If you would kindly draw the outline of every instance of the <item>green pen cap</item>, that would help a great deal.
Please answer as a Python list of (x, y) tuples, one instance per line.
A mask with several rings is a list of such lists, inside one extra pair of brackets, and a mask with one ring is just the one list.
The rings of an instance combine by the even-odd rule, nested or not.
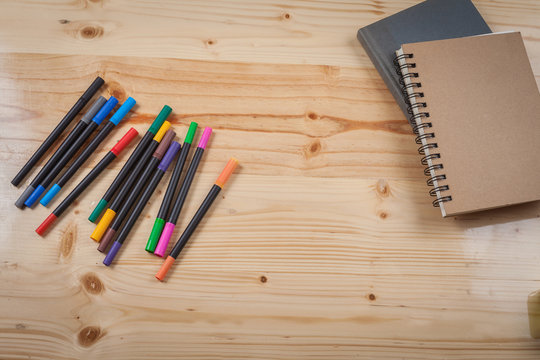
[(154, 134), (155, 135), (164, 122), (170, 114), (172, 112), (172, 108), (168, 105), (164, 105), (164, 106), (153, 122), (148, 131)]
[(160, 218), (156, 218), (151, 233), (147, 242), (145, 250), (153, 254), (157, 245), (163, 229), (165, 224), (164, 220)]
[(101, 214), (103, 210), (107, 208), (108, 203), (105, 199), (101, 199), (89, 217), (88, 220), (92, 222), (94, 224)]
[(184, 142), (187, 143), (192, 144), (193, 139), (198, 125), (196, 122), (191, 122), (186, 136)]

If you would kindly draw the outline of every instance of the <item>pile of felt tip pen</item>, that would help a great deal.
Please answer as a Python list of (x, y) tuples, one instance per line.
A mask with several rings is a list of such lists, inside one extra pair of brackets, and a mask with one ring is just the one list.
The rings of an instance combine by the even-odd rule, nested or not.
[[(167, 119), (173, 110), (165, 104), (89, 216), (88, 220), (97, 225), (89, 238), (97, 242), (99, 251), (106, 254), (102, 264), (110, 266), (130, 236), (131, 231), (169, 168), (172, 172), (152, 228), (148, 230), (148, 235), (144, 251), (164, 258), (173, 234), (211, 136), (213, 128), (207, 127), (201, 133), (196, 149), (190, 151), (197, 132), (198, 123), (192, 122), (188, 127), (182, 143), (176, 140), (176, 133)], [(112, 131), (136, 104), (135, 100), (130, 97), (114, 111), (119, 102), (113, 95), (107, 100), (102, 95), (89, 104), (104, 83), (102, 77), (97, 77), (13, 179), (11, 184), (18, 186), (84, 108), (87, 109), (14, 204), (19, 208), (31, 208), (38, 202), (44, 206), (50, 205), (66, 185)], [(138, 135), (138, 131), (131, 127), (98, 163), (35, 230), (40, 235), (44, 235), (51, 226), (122, 152)], [(213, 185), (197, 211), (168, 254), (155, 277), (162, 282), (167, 273), (239, 163), (235, 158), (231, 158)]]

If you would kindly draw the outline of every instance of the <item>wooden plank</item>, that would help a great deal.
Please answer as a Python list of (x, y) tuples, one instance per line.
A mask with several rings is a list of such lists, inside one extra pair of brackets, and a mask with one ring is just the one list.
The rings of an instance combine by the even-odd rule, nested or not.
[[(341, 1), (337, 0), (307, 1), (303, 0), (275, 1), (218, 0), (153, 2), (141, 0), (125, 1), (118, 0), (44, 1), (22, 0), (17, 2), (5, 1), (0, 4), (0, 41), (2, 51), (21, 52), (145, 56), (189, 59), (298, 64), (322, 64), (342, 66), (372, 66), (365, 52), (356, 40), (356, 33), (359, 28), (420, 2), (416, 0)], [(540, 28), (537, 23), (540, 16), (540, 3), (536, 0), (514, 0), (510, 2), (475, 0), (474, 4), (494, 31), (518, 30), (522, 32), (535, 74), (540, 77)]]
[[(151, 58), (18, 54), (0, 55), (0, 106), (1, 135), (0, 213), (5, 225), (0, 229), (2, 258), (0, 280), (0, 358), (229, 359), (391, 359), (402, 358), (429, 359), (537, 359), (540, 353), (540, 344), (529, 337), (527, 317), (527, 294), (538, 289), (540, 204), (536, 203), (444, 220), (431, 204), (408, 124), (374, 70), (369, 67), (337, 67), (316, 65), (252, 64)], [(66, 189), (78, 182), (130, 125), (143, 132), (164, 103), (174, 107), (173, 125), (182, 138), (190, 120), (216, 129), (173, 238), (177, 238), (229, 156), (236, 155), (242, 164), (179, 259), (165, 284), (152, 278), (162, 262), (143, 250), (161, 199), (152, 199), (113, 267), (106, 268), (89, 235), (93, 228), (86, 218), (127, 157), (123, 155), (56, 225), (44, 239), (32, 232), (51, 209), (17, 210), (13, 205), (21, 190), (8, 185), (11, 177), (79, 93), (99, 73), (109, 84), (103, 93), (135, 97), (139, 103), (132, 116), (106, 142)], [(161, 183), (157, 194), (164, 193), (165, 182)]]
[(216, 173), (231, 154), (239, 156), (249, 173), (321, 176), (356, 176), (410, 178), (423, 178), (410, 126), (373, 69), (345, 67), (219, 63), (164, 59), (46, 55), (6, 55), (0, 56), (1, 74), (0, 86), (6, 97), (7, 107), (0, 119), (4, 125), (6, 151), (2, 151), (6, 162), (18, 164), (32, 153), (36, 144), (50, 131), (51, 125), (21, 134), (21, 121), (27, 126), (48, 121), (54, 123), (76, 99), (80, 91), (98, 74), (108, 80), (106, 92), (122, 98), (133, 96), (138, 102), (135, 114), (128, 122), (122, 123), (115, 138), (101, 148), (100, 156), (104, 154), (127, 128), (134, 124), (143, 132), (164, 103), (175, 107), (174, 121), (183, 136), (190, 121), (197, 121), (200, 126), (211, 125), (217, 129), (206, 165)]

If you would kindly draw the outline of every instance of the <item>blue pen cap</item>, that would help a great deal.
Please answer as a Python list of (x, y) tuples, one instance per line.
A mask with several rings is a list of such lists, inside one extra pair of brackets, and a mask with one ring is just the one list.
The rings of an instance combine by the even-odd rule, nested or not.
[(56, 196), (61, 189), (61, 188), (58, 184), (54, 184), (51, 188), (43, 197), (40, 201), (40, 204), (44, 206), (47, 206), (52, 199)]
[(108, 115), (114, 108), (118, 103), (118, 101), (115, 97), (111, 96), (107, 102), (103, 106), (94, 117), (92, 121), (99, 125), (101, 124), (101, 123)]
[(136, 103), (136, 101), (131, 97), (129, 97), (116, 112), (112, 116), (112, 117), (108, 120), (116, 125), (117, 125), (133, 107)]
[(38, 200), (41, 195), (45, 190), (45, 188), (41, 185), (39, 185), (26, 200), (24, 204), (28, 207), (32, 207), (37, 200)]

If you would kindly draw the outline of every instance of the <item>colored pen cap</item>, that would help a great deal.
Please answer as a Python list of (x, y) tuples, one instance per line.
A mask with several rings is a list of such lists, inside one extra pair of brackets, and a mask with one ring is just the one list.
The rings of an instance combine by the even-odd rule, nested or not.
[(176, 133), (171, 129), (169, 129), (165, 134), (162, 139), (161, 142), (155, 151), (152, 156), (161, 160), (164, 155), (169, 147), (173, 139), (176, 135)]
[(117, 105), (118, 101), (115, 97), (111, 96), (109, 99), (102, 107), (94, 117), (92, 120), (93, 121), (97, 124), (99, 125), (107, 116), (114, 108)]
[(167, 250), (170, 239), (172, 236), (175, 228), (175, 224), (168, 222), (164, 225), (164, 226), (158, 242), (154, 250), (154, 254), (160, 257), (164, 256)]
[(158, 142), (161, 142), (163, 137), (168, 130), (170, 129), (171, 125), (171, 123), (167, 121), (165, 121), (161, 126), (157, 132), (153, 139), (154, 140)]
[(131, 97), (129, 97), (120, 107), (111, 117), (109, 121), (117, 125), (133, 107), (136, 103), (136, 101)]
[(208, 141), (212, 132), (212, 128), (208, 127), (207, 126), (204, 130), (198, 145), (199, 148), (205, 149)]
[(166, 275), (172, 266), (175, 260), (175, 258), (168, 256), (162, 265), (160, 269), (156, 275), (155, 276), (159, 281), (163, 281)]
[(116, 232), (115, 230), (109, 227), (105, 232), (102, 237), (99, 245), (97, 249), (101, 252), (105, 252), (106, 251), (108, 246), (112, 241), (114, 239)]
[(52, 223), (54, 223), (57, 218), (57, 216), (53, 213), (51, 213), (42, 223), (35, 231), (40, 235), (44, 235), (43, 234)]
[(117, 157), (123, 149), (138, 135), (138, 131), (134, 128), (130, 128), (127, 132), (113, 147), (110, 151), (116, 155)]
[(103, 262), (104, 265), (109, 266), (112, 262), (123, 244), (118, 242), (119, 241), (115, 241), (111, 247), (105, 258)]
[(163, 124), (166, 119), (170, 114), (172, 110), (171, 106), (165, 105), (164, 106), (153, 122), (148, 130), (150, 132), (154, 134), (158, 133), (157, 132)]
[(234, 158), (231, 158), (228, 162), (216, 181), (215, 184), (222, 188), (223, 188), (226, 183), (231, 175), (238, 165), (238, 160)]
[(165, 172), (174, 158), (178, 152), (180, 150), (181, 146), (178, 142), (174, 141), (175, 142), (172, 142), (167, 151), (163, 157), (159, 165), (158, 164), (158, 169), (163, 170), (161, 171)]
[(110, 224), (115, 217), (116, 216), (116, 212), (108, 207), (101, 219), (96, 226), (90, 237), (92, 239), (95, 241), (100, 242), (109, 227)]
[(47, 206), (52, 199), (56, 196), (61, 189), (61, 187), (57, 184), (55, 183), (48, 192), (44, 195), (40, 201), (40, 204), (44, 206)]
[(38, 186), (26, 200), (24, 203), (27, 207), (32, 207), (37, 200), (38, 200), (41, 195), (45, 190), (45, 189), (42, 185), (38, 185)]
[(82, 121), (87, 124), (88, 124), (97, 113), (107, 101), (103, 96), (100, 96), (92, 105), (88, 111), (81, 117), (81, 121)]
[(93, 211), (89, 217), (88, 220), (92, 222), (93, 223), (95, 222), (106, 207), (107, 207), (108, 203), (105, 199), (102, 198), (98, 203)]
[(191, 122), (187, 133), (185, 138), (184, 142), (187, 143), (191, 144), (192, 142), (198, 126), (199, 125), (195, 122)]
[(152, 228), (151, 233), (147, 242), (147, 244), (145, 248), (146, 251), (153, 253), (156, 247), (160, 237), (166, 221), (160, 218), (156, 218), (156, 219)]

